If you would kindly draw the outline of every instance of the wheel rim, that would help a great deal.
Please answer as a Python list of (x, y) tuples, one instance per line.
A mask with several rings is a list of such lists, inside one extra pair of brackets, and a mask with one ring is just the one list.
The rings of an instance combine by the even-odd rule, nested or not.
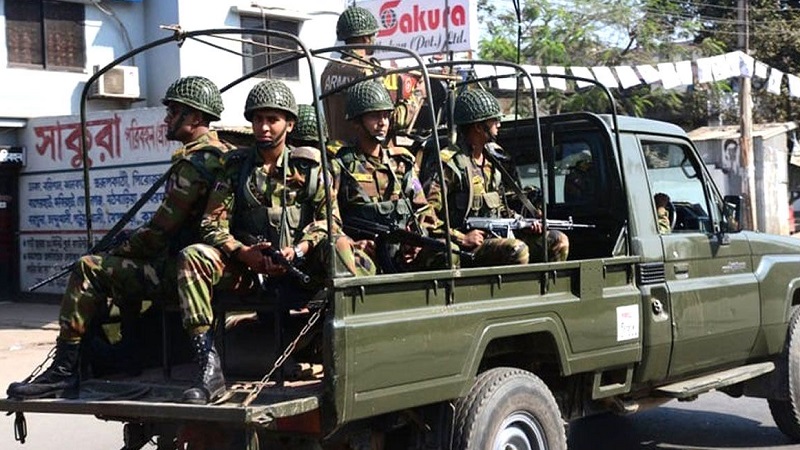
[(547, 448), (543, 429), (537, 419), (527, 412), (516, 412), (505, 419), (502, 424), (492, 446), (493, 450), (543, 450)]

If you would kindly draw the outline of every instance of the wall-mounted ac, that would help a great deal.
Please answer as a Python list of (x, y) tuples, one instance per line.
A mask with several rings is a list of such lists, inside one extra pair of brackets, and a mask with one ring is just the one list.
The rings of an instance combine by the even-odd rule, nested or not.
[[(91, 92), (93, 96), (100, 97), (139, 98), (140, 92), (138, 66), (116, 66), (99, 77), (93, 85)], [(95, 65), (95, 72), (100, 68)]]

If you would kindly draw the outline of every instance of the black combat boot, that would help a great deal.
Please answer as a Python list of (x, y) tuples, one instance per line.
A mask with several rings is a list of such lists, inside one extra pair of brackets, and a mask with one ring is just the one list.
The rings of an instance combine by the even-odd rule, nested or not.
[(59, 339), (56, 344), (55, 354), (52, 363), (47, 369), (32, 380), (11, 383), (6, 391), (9, 398), (20, 399), (55, 398), (77, 398), (80, 380), (78, 363), (80, 351), (80, 343), (63, 341)]
[(212, 335), (210, 331), (191, 337), (192, 346), (194, 351), (194, 357), (199, 367), (199, 371), (197, 374), (192, 388), (184, 391), (182, 398), (182, 403), (202, 404), (206, 404), (217, 399), (225, 393), (225, 382), (220, 363), (220, 358), (214, 346)]

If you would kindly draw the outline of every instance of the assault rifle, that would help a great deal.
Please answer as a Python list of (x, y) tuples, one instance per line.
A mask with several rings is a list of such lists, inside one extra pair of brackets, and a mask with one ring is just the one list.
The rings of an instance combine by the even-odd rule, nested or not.
[[(380, 241), (389, 244), (401, 243), (414, 247), (423, 247), (438, 251), (444, 252), (448, 250), (445, 242), (417, 233), (408, 230), (398, 226), (390, 226), (356, 217), (349, 217), (345, 222), (344, 227), (348, 232), (354, 236), (364, 236), (376, 241)], [(455, 247), (449, 250), (463, 258), (474, 259), (474, 253), (464, 251)]]
[[(270, 246), (270, 247), (262, 249), (262, 254), (271, 258), (272, 261), (286, 268), (288, 273), (302, 283), (307, 284), (311, 281), (311, 277), (307, 274), (299, 269), (291, 262), (287, 260), (281, 252), (280, 249)], [(247, 245), (254, 245), (263, 242), (270, 242), (262, 236), (254, 236), (248, 233), (243, 233), (240, 235), (237, 234), (237, 238), (243, 243)]]
[[(518, 216), (513, 218), (496, 218), (470, 217), (466, 219), (466, 226), (467, 230), (478, 229), (486, 231), (494, 237), (505, 238), (514, 238), (514, 231), (528, 228), (537, 223), (541, 223), (541, 219), (527, 218)], [(562, 231), (580, 228), (595, 228), (594, 224), (580, 224), (574, 223), (571, 216), (566, 220), (547, 219), (547, 228)]]

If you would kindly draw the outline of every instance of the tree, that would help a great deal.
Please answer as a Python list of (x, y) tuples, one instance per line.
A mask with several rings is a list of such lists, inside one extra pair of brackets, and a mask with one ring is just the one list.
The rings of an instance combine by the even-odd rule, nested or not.
[[(721, 42), (711, 37), (697, 38), (702, 26), (696, 19), (694, 10), (683, 2), (659, 0), (579, 0), (570, 2), (563, 0), (536, 1), (526, 0), (520, 6), (521, 44), (519, 50), (520, 62), (524, 64), (571, 66), (607, 66), (637, 64), (653, 64), (658, 62), (682, 60), (724, 52)], [(613, 91), (619, 111), (630, 115), (657, 117), (690, 126), (705, 123), (707, 112), (698, 108), (704, 101), (700, 97), (685, 103), (684, 97), (697, 95), (693, 93), (683, 95), (677, 91), (641, 86), (622, 91)], [(479, 0), (479, 15), (488, 32), (481, 42), (480, 58), (517, 61), (517, 18), (511, 2)], [(600, 92), (590, 92), (585, 96), (549, 90), (543, 96), (541, 106), (547, 113), (583, 109), (603, 110), (609, 107)], [(727, 85), (721, 84), (705, 88), (713, 95), (726, 91)]]

